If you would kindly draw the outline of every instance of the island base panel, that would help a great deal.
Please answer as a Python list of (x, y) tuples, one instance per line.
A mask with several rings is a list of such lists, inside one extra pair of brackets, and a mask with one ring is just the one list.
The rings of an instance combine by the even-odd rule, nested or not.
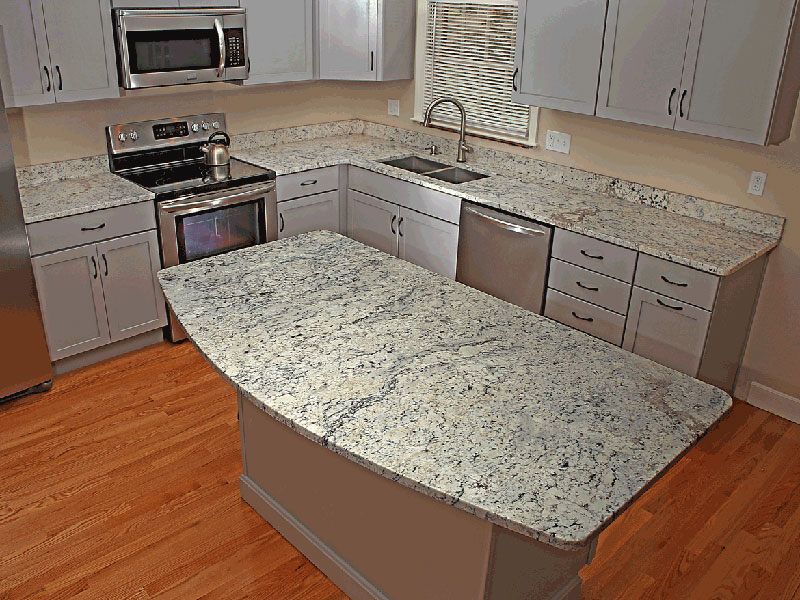
[(463, 600), (578, 600), (582, 597), (579, 570), (592, 559), (594, 544), (575, 551), (566, 551), (525, 537), (388, 479), (300, 435), (260, 410), (247, 396), (239, 395), (239, 406), (243, 469), (240, 485), (242, 498), (319, 568), (353, 600), (398, 600), (428, 598)]

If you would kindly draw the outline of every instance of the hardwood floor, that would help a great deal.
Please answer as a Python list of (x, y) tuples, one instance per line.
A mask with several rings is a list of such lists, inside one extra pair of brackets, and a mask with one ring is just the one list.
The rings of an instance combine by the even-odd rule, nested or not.
[[(238, 598), (347, 600), (342, 593), (239, 498), (237, 479), (241, 471), (234, 391), (203, 362), (192, 346), (162, 344), (58, 378), (53, 391), (0, 406), (0, 599), (35, 598)], [(729, 599), (800, 600), (800, 427), (738, 402), (730, 415), (602, 535), (595, 562), (582, 572), (586, 600), (680, 599), (717, 600)]]

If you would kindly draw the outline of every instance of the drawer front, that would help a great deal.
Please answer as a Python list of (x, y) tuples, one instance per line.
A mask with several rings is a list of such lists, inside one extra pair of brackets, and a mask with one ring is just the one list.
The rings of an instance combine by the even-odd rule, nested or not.
[(554, 236), (552, 255), (556, 258), (629, 283), (633, 281), (634, 272), (636, 267), (637, 252), (635, 251), (579, 234), (560, 229), (556, 229)]
[(625, 317), (550, 289), (547, 293), (546, 303), (544, 315), (576, 329), (597, 337), (617, 346), (621, 345), (624, 333)]
[(557, 259), (552, 259), (550, 264), (549, 287), (623, 315), (627, 314), (632, 285), (564, 262)]
[(672, 298), (709, 310), (713, 308), (717, 293), (719, 282), (719, 277), (661, 259), (642, 254), (637, 268), (635, 284), (639, 287), (651, 290)]
[(277, 177), (276, 185), (277, 191), (277, 201), (281, 201), (339, 189), (339, 166), (325, 168), (306, 171)]
[(411, 183), (356, 167), (349, 167), (349, 188), (393, 203), (410, 209), (458, 225), (460, 220), (461, 199), (457, 197)]
[(31, 253), (33, 256), (113, 238), (156, 228), (155, 206), (152, 200), (138, 203), (30, 224), (28, 230)]

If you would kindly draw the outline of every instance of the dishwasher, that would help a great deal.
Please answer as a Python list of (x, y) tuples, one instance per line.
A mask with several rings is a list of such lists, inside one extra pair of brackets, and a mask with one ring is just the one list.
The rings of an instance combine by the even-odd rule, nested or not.
[(551, 227), (534, 222), (463, 202), (461, 211), (456, 280), (464, 284), (542, 315), (551, 242), (553, 231)]

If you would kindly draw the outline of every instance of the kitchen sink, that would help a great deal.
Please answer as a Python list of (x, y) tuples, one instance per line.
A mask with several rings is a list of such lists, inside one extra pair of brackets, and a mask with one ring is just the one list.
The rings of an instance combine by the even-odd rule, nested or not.
[(434, 161), (414, 156), (410, 156), (396, 159), (380, 161), (384, 164), (419, 174), (425, 174), (434, 171), (446, 168), (448, 165)]
[(488, 175), (471, 171), (457, 167), (449, 168), (433, 172), (426, 173), (425, 176), (453, 184), (459, 184), (486, 178)]

